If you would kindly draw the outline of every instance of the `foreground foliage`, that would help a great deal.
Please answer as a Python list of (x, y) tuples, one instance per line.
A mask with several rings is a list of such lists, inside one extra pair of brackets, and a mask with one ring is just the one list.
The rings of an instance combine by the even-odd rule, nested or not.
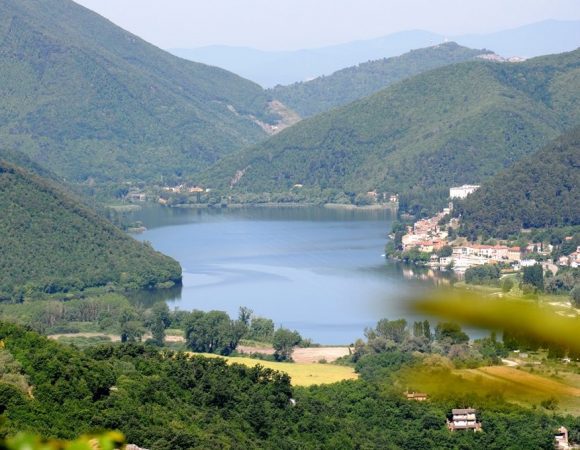
[[(571, 417), (561, 418), (504, 404), (500, 399), (482, 398), (470, 393), (453, 399), (441, 398), (425, 403), (409, 402), (394, 391), (388, 377), (369, 382), (355, 381), (308, 388), (291, 388), (289, 376), (268, 369), (228, 364), (221, 358), (188, 357), (182, 353), (161, 351), (153, 347), (133, 344), (98, 346), (84, 352), (58, 344), (15, 325), (0, 324), (0, 343), (20, 366), (15, 369), (28, 377), (32, 390), (25, 391), (0, 379), (1, 438), (23, 431), (46, 437), (72, 439), (81, 434), (117, 429), (124, 433), (128, 442), (156, 450), (235, 447), (254, 448), (426, 448), (551, 449), (555, 427), (564, 424), (571, 430), (574, 440), (578, 437), (580, 421)], [(466, 405), (479, 408), (485, 433), (450, 433), (445, 426), (445, 419), (451, 408)], [(292, 407), (291, 396), (297, 402)]]

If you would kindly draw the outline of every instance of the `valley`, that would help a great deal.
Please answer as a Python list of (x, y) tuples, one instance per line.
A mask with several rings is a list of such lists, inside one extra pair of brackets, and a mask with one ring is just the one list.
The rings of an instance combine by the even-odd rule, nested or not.
[[(257, 5), (232, 1), (216, 15), (213, 2), (102, 2), (94, 0), (5, 0), (0, 3), (0, 450), (25, 450), (353, 449), (580, 449), (580, 39), (577, 10), (558, 0), (519, 12), (510, 2), (426, 3), (419, 7), (321, 0), (302, 8), (293, 2)], [(237, 44), (174, 52), (194, 62), (163, 51), (184, 36), (193, 41)], [(258, 37), (261, 45), (291, 49), (269, 52), (237, 47)], [(316, 48), (314, 42), (335, 43), (355, 32), (362, 40)], [(311, 41), (310, 48), (292, 51), (291, 40)]]

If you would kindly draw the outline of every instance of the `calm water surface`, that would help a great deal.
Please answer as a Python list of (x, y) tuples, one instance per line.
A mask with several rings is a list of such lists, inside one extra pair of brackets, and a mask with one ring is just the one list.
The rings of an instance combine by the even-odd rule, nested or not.
[(132, 215), (133, 220), (140, 220), (150, 229), (136, 238), (151, 242), (156, 249), (177, 259), (184, 269), (183, 288), (166, 293), (170, 307), (188, 310), (223, 310), (235, 317), (240, 306), (248, 306), (257, 315), (273, 319), (277, 325), (296, 329), (304, 336), (325, 344), (339, 344), (350, 343), (362, 336), (365, 327), (372, 326), (382, 317), (419, 319), (405, 310), (405, 300), (414, 290), (413, 284), (402, 277), (400, 268), (386, 261), (382, 255), (393, 218), (389, 211), (347, 211), (318, 208), (270, 208), (203, 210), (150, 207)]

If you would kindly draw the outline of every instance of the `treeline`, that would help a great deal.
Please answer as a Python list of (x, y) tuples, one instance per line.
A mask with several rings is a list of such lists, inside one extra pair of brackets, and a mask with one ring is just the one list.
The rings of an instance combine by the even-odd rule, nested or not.
[(136, 241), (83, 205), (50, 182), (0, 160), (0, 238), (0, 300), (10, 300), (21, 301), (25, 298), (46, 294), (63, 293), (78, 291), (91, 287), (105, 287), (109, 289), (128, 289), (151, 288), (181, 283), (181, 267), (176, 261), (152, 249), (149, 244)]
[(455, 202), (454, 215), (461, 217), (461, 226), (459, 234), (474, 240), (480, 236), (484, 238), (495, 237), (504, 239), (519, 234), (521, 229), (560, 227), (580, 225), (580, 127), (577, 127), (553, 143), (531, 156), (518, 161), (514, 165), (483, 185), (480, 189), (462, 201)]
[[(385, 379), (352, 381), (308, 388), (292, 388), (288, 376), (268, 369), (226, 364), (223, 359), (196, 357), (140, 344), (103, 345), (82, 351), (50, 341), (21, 327), (0, 323), (0, 354), (13, 359), (10, 372), (26, 378), (29, 387), (15, 385), (5, 373), (0, 376), (0, 417), (3, 422), (0, 439), (25, 431), (45, 437), (72, 439), (83, 433), (116, 429), (124, 433), (128, 442), (156, 450), (177, 450), (195, 448), (390, 448), (394, 449), (519, 448), (533, 449), (552, 448), (554, 432), (561, 425), (567, 426), (574, 442), (580, 438), (580, 420), (569, 416), (565, 418), (504, 403), (500, 398), (485, 398), (473, 393), (454, 398), (436, 399), (426, 402), (409, 402)], [(485, 433), (451, 433), (446, 429), (445, 420), (450, 409), (461, 403), (478, 408)]]
[[(171, 310), (163, 300), (147, 308), (139, 303), (131, 303), (120, 294), (106, 294), (63, 301), (55, 300), (46, 300), (21, 304), (0, 304), (0, 320), (10, 321), (26, 325), (43, 334), (71, 334), (85, 332), (94, 332), (120, 336), (121, 343), (133, 343), (144, 342), (161, 347), (166, 345), (167, 330), (180, 333), (184, 340), (182, 345), (170, 345), (195, 352), (229, 355), (235, 352), (241, 339), (271, 344), (275, 351), (272, 358), (278, 361), (291, 361), (293, 350), (296, 346), (308, 346), (313, 344), (309, 339), (303, 339), (298, 332), (281, 327), (277, 328), (271, 319), (255, 316), (252, 310), (245, 307), (241, 307), (237, 318), (231, 318), (225, 311), (193, 311)], [(88, 344), (94, 344), (104, 338), (88, 339)]]

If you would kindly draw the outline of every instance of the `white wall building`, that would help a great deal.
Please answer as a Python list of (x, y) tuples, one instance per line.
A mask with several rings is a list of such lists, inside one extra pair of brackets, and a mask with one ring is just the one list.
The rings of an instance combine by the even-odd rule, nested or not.
[(466, 197), (470, 194), (477, 190), (480, 186), (478, 185), (462, 185), (464, 186), (455, 187), (451, 187), (450, 190), (450, 195), (449, 193), (450, 198), (457, 198), (462, 199)]

